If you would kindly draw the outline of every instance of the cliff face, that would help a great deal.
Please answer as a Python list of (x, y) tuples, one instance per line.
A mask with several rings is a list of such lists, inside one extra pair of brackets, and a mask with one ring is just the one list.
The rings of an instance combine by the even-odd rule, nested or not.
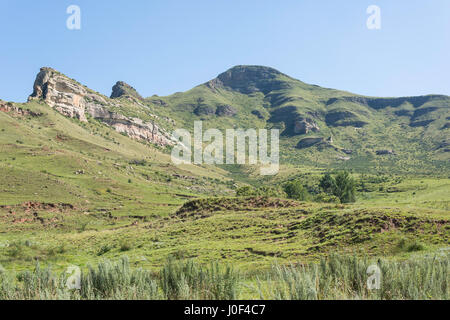
[(36, 78), (33, 88), (33, 92), (30, 98), (42, 98), (47, 104), (67, 117), (76, 118), (83, 122), (87, 122), (85, 112), (88, 102), (83, 98), (87, 97), (105, 102), (101, 97), (89, 94), (85, 88), (80, 85), (78, 85), (66, 77), (60, 74), (54, 70), (49, 68), (42, 68)]
[(146, 141), (163, 146), (168, 145), (174, 145), (174, 140), (170, 135), (152, 121), (150, 122), (145, 122), (140, 119), (129, 117), (114, 111), (109, 110), (113, 107), (121, 107), (120, 103), (117, 99), (113, 100), (96, 93), (62, 74), (50, 68), (41, 68), (34, 83), (33, 92), (28, 100), (37, 99), (42, 99), (45, 103), (67, 117), (76, 118), (83, 122), (88, 122), (86, 114), (105, 123), (117, 131), (125, 134), (134, 139)]

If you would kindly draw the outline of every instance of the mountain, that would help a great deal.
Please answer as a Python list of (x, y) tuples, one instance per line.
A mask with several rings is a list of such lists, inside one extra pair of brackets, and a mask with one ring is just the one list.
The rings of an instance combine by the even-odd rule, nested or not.
[(113, 86), (112, 91), (110, 98), (118, 98), (123, 96), (127, 96), (134, 97), (140, 100), (142, 100), (143, 99), (137, 91), (132, 87), (128, 84), (122, 81), (119, 81)]
[(151, 97), (144, 100), (156, 114), (165, 115), (177, 121), (177, 125), (190, 129), (194, 120), (205, 120), (205, 126), (224, 129), (236, 127), (249, 128), (279, 128), (282, 132), (282, 162), (296, 165), (303, 164), (324, 167), (332, 166), (354, 168), (360, 170), (378, 167), (387, 167), (391, 170), (406, 171), (410, 170), (429, 171), (440, 170), (444, 167), (448, 168), (449, 151), (450, 97), (443, 95), (431, 95), (411, 97), (388, 98), (368, 97), (308, 84), (292, 78), (272, 68), (259, 66), (236, 66), (221, 74), (216, 78), (183, 93), (178, 93), (165, 97)]
[(281, 130), (281, 163), (327, 168), (351, 168), (358, 171), (387, 170), (400, 173), (413, 172), (429, 173), (448, 169), (450, 116), (450, 97), (443, 95), (389, 98), (369, 97), (307, 84), (286, 75), (272, 68), (260, 66), (235, 66), (209, 81), (190, 90), (164, 97), (152, 96), (144, 99), (134, 88), (122, 81), (116, 83), (109, 98), (88, 88), (50, 68), (42, 68), (36, 78), (30, 101), (41, 100), (64, 115), (85, 122), (90, 117), (103, 122), (118, 131), (135, 139), (163, 146), (170, 146), (175, 143), (170, 133), (177, 127), (192, 130), (194, 120), (205, 120), (204, 127), (224, 129), (231, 128), (277, 128)]

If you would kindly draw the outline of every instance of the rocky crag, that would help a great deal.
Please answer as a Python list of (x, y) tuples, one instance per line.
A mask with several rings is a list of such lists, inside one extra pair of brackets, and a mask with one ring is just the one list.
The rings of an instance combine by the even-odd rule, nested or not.
[[(93, 91), (51, 68), (41, 68), (34, 83), (33, 92), (30, 96), (29, 100), (37, 99), (42, 100), (51, 107), (67, 117), (75, 118), (82, 122), (87, 122), (88, 115), (107, 124), (119, 132), (125, 134), (134, 139), (145, 141), (162, 146), (170, 145), (174, 145), (174, 139), (153, 121), (144, 121), (138, 118), (126, 116), (118, 112), (111, 110), (120, 108), (121, 99), (111, 99)], [(129, 102), (138, 104), (141, 108), (146, 106), (134, 100), (141, 100), (140, 95), (130, 86), (122, 82), (118, 82), (113, 88), (113, 92), (112, 97), (117, 98), (124, 97)]]

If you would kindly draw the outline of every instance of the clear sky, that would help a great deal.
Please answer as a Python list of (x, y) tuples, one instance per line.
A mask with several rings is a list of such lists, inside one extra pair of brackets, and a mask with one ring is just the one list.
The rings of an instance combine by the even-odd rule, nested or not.
[[(0, 0), (0, 99), (23, 102), (32, 91), (32, 85), (40, 66), (50, 66), (103, 94), (109, 95), (113, 84), (120, 79), (134, 86), (143, 96), (164, 95), (187, 90), (211, 79), (234, 65), (247, 64), (271, 66), (293, 77), (309, 83), (374, 96), (393, 96), (416, 95), (433, 93), (450, 95), (450, 0), (270, 0), (107, 0)], [(67, 7), (73, 3), (81, 8), (81, 30), (67, 30)], [(377, 4), (381, 10), (381, 30), (369, 30), (366, 25), (368, 5)]]

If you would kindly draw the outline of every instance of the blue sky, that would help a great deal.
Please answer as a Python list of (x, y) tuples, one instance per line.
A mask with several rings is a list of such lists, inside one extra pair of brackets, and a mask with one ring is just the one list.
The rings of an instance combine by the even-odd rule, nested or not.
[[(293, 77), (309, 83), (374, 96), (398, 96), (436, 93), (450, 95), (450, 0), (368, 0), (281, 0), (203, 0), (199, 1), (149, 0), (57, 0), (0, 0), (0, 99), (23, 102), (31, 92), (34, 79), (41, 66), (51, 66), (97, 91), (109, 95), (113, 84), (120, 79), (132, 85), (144, 96), (164, 95), (187, 90), (211, 79), (234, 65), (249, 64), (271, 66)], [(67, 7), (73, 3), (81, 8), (81, 30), (66, 29)], [(381, 8), (381, 30), (370, 30), (366, 28), (367, 7), (374, 4)]]

